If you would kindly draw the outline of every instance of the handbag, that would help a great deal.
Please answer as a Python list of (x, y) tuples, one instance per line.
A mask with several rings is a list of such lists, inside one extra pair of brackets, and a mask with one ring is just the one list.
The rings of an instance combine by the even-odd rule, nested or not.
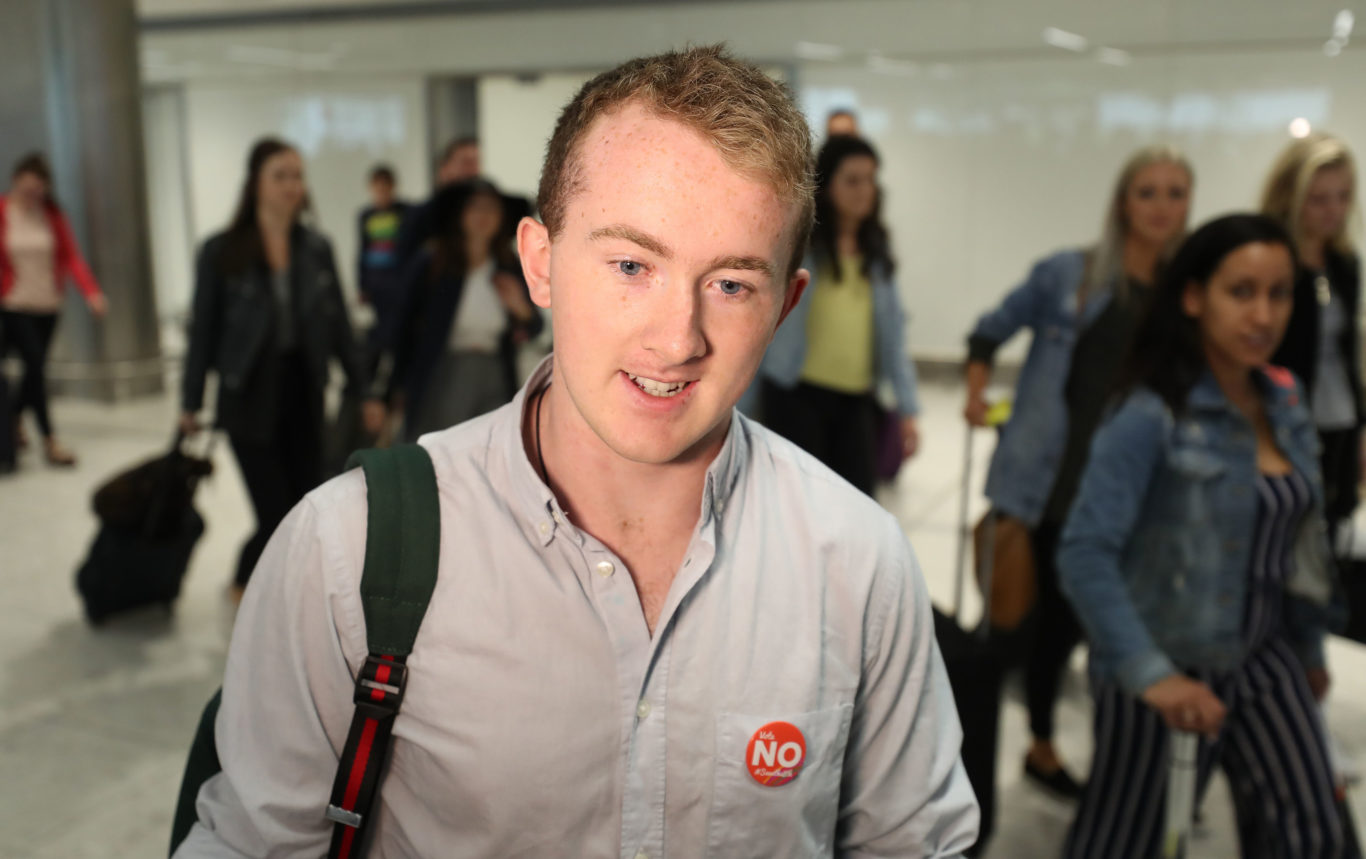
[(974, 564), (978, 585), (988, 609), (988, 619), (992, 629), (1003, 632), (1016, 631), (1032, 611), (1037, 598), (1037, 580), (1030, 531), (1020, 519), (991, 510), (986, 513), (973, 530)]
[(895, 480), (904, 462), (903, 450), (904, 444), (901, 432), (901, 417), (896, 411), (886, 409), (878, 405), (876, 409), (875, 420), (875, 474), (877, 479), (884, 482), (891, 482)]

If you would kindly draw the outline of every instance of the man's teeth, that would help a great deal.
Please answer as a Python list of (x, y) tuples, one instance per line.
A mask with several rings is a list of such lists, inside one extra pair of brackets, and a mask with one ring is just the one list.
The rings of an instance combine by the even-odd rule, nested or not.
[(687, 386), (687, 382), (665, 383), (627, 373), (628, 377), (640, 388), (650, 395), (660, 397), (671, 397), (676, 395)]

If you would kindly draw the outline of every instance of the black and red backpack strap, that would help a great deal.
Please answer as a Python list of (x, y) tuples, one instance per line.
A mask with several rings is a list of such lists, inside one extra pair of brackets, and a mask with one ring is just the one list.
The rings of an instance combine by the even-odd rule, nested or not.
[(335, 824), (329, 854), (330, 859), (357, 859), (364, 853), (374, 804), (387, 762), (393, 726), (408, 684), (407, 661), (436, 583), (440, 544), (440, 513), (434, 470), (426, 450), (417, 445), (402, 445), (384, 450), (359, 450), (347, 465), (361, 465), (366, 475), (368, 512), (366, 550), (361, 588), (369, 654), (357, 677), (354, 695), (355, 710), (325, 816)]

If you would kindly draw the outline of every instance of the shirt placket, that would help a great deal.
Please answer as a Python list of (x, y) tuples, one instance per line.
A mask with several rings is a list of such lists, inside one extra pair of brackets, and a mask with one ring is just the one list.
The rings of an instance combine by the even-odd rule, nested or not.
[(671, 653), (671, 636), (667, 633), (679, 603), (709, 565), (714, 554), (709, 515), (693, 539), (652, 641), (642, 610), (638, 592), (626, 566), (599, 541), (571, 528), (561, 512), (555, 511), (556, 532), (564, 537), (570, 534), (581, 554), (586, 581), (599, 615), (603, 621), (616, 659), (623, 740), (621, 765), (624, 776), (620, 852), (622, 859), (659, 859), (664, 856), (668, 670)]

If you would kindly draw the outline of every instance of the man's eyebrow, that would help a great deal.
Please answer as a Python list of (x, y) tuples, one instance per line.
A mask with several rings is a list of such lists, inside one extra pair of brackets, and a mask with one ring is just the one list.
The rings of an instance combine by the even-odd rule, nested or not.
[(718, 258), (711, 263), (707, 270), (727, 269), (759, 272), (770, 278), (774, 275), (772, 264), (767, 260), (760, 257), (748, 256), (728, 256)]
[(622, 224), (614, 224), (594, 230), (588, 237), (589, 241), (596, 241), (606, 238), (614, 238), (629, 241), (667, 260), (672, 260), (673, 252), (660, 240), (636, 228)]
[[(622, 224), (614, 224), (592, 231), (588, 237), (589, 241), (596, 241), (606, 238), (614, 238), (629, 241), (667, 260), (673, 259), (673, 252), (659, 239), (634, 227)], [(768, 260), (755, 256), (725, 256), (714, 259), (708, 266), (708, 270), (726, 269), (759, 272), (768, 277), (773, 277), (773, 266)]]

